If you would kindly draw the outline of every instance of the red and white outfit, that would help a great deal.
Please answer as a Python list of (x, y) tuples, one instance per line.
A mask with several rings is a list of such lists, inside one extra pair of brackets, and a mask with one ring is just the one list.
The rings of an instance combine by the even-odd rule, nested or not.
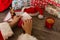
[(5, 39), (3, 40), (7, 39), (8, 39), (8, 37), (12, 36), (14, 34), (11, 28), (10, 29), (10, 25), (6, 22), (2, 22), (4, 23), (0, 23), (0, 34), (1, 36), (2, 34), (2, 38), (0, 35), (0, 38), (2, 40), (1, 38)]
[[(4, 23), (0, 23), (0, 40), (5, 40), (9, 38), (7, 37), (10, 37), (14, 34), (9, 24), (7, 23), (9, 22), (2, 22)], [(17, 40), (38, 40), (36, 38), (28, 34), (21, 34), (18, 38)]]

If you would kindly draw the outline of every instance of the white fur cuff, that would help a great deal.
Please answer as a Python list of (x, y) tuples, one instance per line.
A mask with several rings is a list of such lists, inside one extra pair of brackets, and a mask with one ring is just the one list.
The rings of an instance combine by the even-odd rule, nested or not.
[(40, 19), (43, 19), (43, 15), (38, 15), (39, 20)]
[(34, 37), (28, 34), (21, 34), (18, 38), (17, 40), (39, 40)]
[(13, 31), (12, 30), (7, 22), (2, 22), (4, 23), (0, 23), (0, 30), (4, 39), (9, 39), (7, 38), (13, 35)]

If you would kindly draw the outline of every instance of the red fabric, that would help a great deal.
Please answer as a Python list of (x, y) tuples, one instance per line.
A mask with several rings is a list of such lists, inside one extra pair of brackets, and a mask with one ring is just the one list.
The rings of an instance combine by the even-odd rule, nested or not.
[(0, 30), (0, 40), (4, 40), (2, 35)]
[(0, 0), (0, 12), (2, 12), (8, 8), (12, 2), (12, 0)]
[(23, 21), (20, 19), (18, 23), (18, 27), (21, 28)]
[(24, 11), (28, 13), (36, 13), (35, 7), (31, 7), (24, 10)]
[(31, 3), (29, 3), (33, 6), (37, 6), (41, 7), (44, 6), (44, 8), (47, 4), (46, 0), (31, 0)]
[(44, 10), (38, 6), (33, 6), (35, 7), (31, 7), (24, 10), (25, 12), (30, 13), (34, 13), (39, 12), (40, 15), (43, 15)]
[(35, 6), (35, 10), (38, 12), (39, 12), (40, 15), (43, 15), (44, 10), (38, 6)]

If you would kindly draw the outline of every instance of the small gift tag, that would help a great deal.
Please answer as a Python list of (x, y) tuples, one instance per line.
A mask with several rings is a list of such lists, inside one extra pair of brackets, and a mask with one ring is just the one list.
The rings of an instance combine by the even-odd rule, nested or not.
[(12, 21), (11, 15), (9, 11), (8, 13), (4, 19), (3, 21), (6, 21), (4, 22), (8, 21)]

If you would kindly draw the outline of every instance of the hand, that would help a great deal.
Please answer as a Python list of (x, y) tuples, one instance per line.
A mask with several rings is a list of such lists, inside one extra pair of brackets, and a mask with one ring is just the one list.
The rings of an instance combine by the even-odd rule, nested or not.
[(12, 28), (16, 23), (17, 25), (17, 23), (21, 17), (22, 16), (14, 16), (11, 22), (9, 22), (9, 24)]
[(14, 16), (13, 18), (13, 22), (17, 23), (21, 17), (19, 14), (18, 16)]
[(23, 21), (24, 23), (22, 25), (22, 27), (25, 32), (26, 33), (31, 34), (32, 28), (32, 20), (27, 20)]

